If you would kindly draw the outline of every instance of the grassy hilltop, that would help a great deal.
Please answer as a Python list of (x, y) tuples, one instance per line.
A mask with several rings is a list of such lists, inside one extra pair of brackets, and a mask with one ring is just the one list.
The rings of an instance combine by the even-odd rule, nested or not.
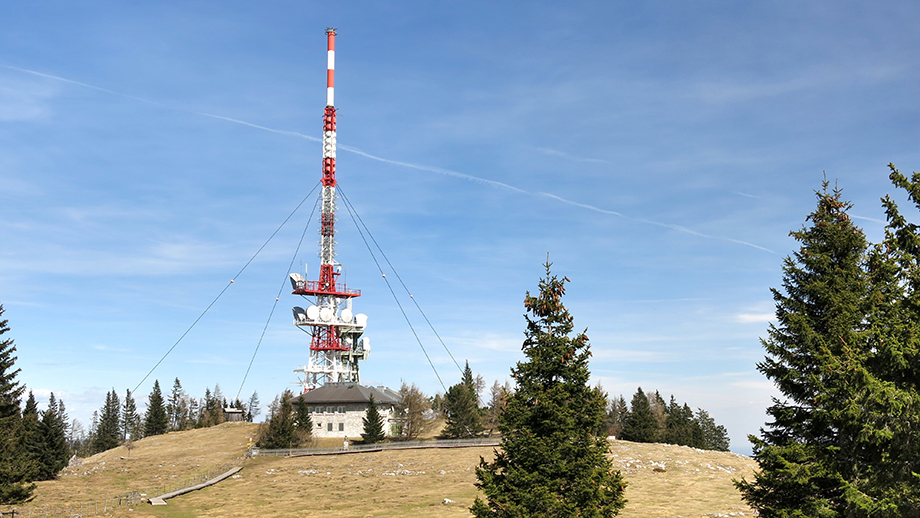
[[(112, 516), (190, 517), (313, 516), (362, 517), (404, 516), (433, 517), (466, 517), (476, 493), (474, 469), (481, 456), (491, 457), (492, 448), (402, 450), (332, 456), (287, 458), (273, 457), (242, 459), (257, 426), (249, 423), (228, 423), (215, 427), (156, 436), (135, 442), (131, 451), (123, 446), (85, 459), (81, 466), (66, 468), (58, 480), (39, 483), (34, 502), (19, 508), (19, 512), (43, 508), (79, 507), (81, 503), (100, 502), (133, 491), (154, 491), (157, 487), (182, 485), (185, 480), (235, 464), (245, 467), (237, 476), (205, 489), (169, 500), (166, 507), (153, 507), (148, 504), (118, 507)], [(731, 484), (731, 478), (750, 477), (756, 463), (745, 456), (660, 444), (644, 444), (616, 440), (611, 447), (615, 468), (620, 469), (629, 483), (626, 495), (629, 501), (621, 516), (628, 518), (663, 518), (711, 516), (753, 516)]]

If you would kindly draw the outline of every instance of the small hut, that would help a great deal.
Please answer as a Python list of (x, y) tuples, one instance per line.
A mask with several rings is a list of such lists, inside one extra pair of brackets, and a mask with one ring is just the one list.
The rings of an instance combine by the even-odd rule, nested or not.
[(223, 412), (224, 416), (226, 422), (240, 422), (244, 421), (244, 411), (240, 409), (236, 408), (229, 407), (227, 408), (223, 408)]

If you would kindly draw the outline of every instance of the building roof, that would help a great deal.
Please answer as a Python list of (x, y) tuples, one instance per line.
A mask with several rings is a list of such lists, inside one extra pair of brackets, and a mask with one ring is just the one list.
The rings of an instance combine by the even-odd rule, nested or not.
[(398, 404), (399, 396), (395, 391), (386, 387), (371, 387), (360, 385), (356, 383), (328, 383), (302, 395), (297, 399), (308, 404), (351, 403), (367, 403), (372, 394), (376, 404), (393, 405)]

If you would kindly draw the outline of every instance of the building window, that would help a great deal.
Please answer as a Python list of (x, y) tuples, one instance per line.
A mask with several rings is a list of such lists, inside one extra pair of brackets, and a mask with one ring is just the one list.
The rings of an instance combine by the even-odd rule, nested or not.
[(345, 413), (345, 408), (344, 406), (340, 406), (337, 408), (337, 412), (340, 413)]
[(310, 413), (314, 413), (314, 407), (308, 407), (308, 412)]
[(327, 407), (326, 408), (326, 413), (333, 413), (333, 407), (329, 406)]
[(332, 432), (333, 430), (333, 422), (332, 424), (331, 422), (327, 424), (327, 431)]
[(343, 432), (344, 430), (344, 423), (339, 423), (338, 426), (338, 430), (339, 432)]

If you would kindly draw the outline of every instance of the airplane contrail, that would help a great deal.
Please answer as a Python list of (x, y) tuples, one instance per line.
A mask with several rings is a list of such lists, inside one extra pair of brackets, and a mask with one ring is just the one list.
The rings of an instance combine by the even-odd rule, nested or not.
[(9, 65), (0, 64), (2, 67), (41, 77), (75, 85), (127, 98), (162, 107), (170, 108), (172, 107), (159, 102), (115, 91), (62, 77)]
[[(707, 239), (719, 240), (739, 244), (775, 254), (773, 250), (748, 242), (726, 237), (710, 235), (695, 231), (681, 225), (659, 222), (642, 218), (630, 217), (622, 213), (567, 199), (551, 193), (529, 191), (505, 183), (447, 169), (385, 158), (368, 153), (357, 148), (340, 144), (337, 148), (372, 160), (408, 168), (462, 179), (530, 196), (550, 198), (559, 202), (603, 214), (616, 216), (627, 220), (669, 229)], [(50, 74), (4, 64), (0, 64), (2, 67), (107, 93), (162, 107), (183, 111), (201, 116), (212, 118), (282, 135), (302, 138), (314, 142), (322, 142), (320, 138), (294, 131), (276, 129), (220, 115), (175, 108), (162, 103)], [(592, 161), (601, 161), (596, 159), (588, 159)], [(547, 152), (542, 147), (538, 149)]]

